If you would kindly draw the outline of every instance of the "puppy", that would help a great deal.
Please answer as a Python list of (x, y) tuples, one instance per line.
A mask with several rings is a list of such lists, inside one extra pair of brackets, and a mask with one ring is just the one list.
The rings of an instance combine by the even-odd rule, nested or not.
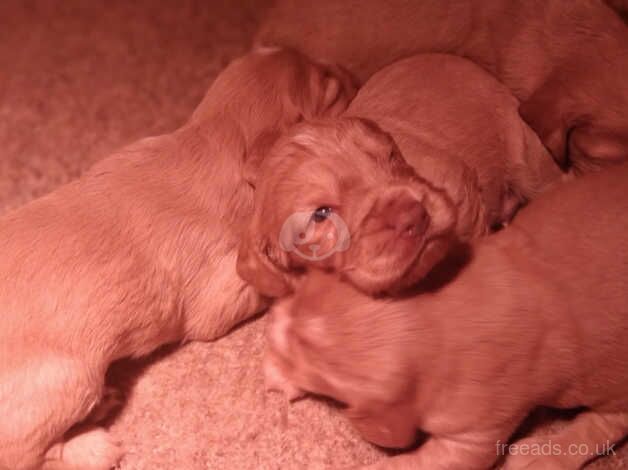
[(536, 135), (519, 117), (517, 101), (504, 86), (471, 61), (451, 55), (425, 54), (402, 60), (379, 71), (362, 87), (342, 118), (299, 125), (285, 134), (272, 149), (247, 162), (257, 176), (255, 212), (239, 252), (238, 273), (265, 294), (279, 297), (290, 291), (296, 272), (308, 266), (336, 270), (364, 291), (374, 293), (400, 290), (422, 278), (447, 252), (452, 243), (472, 240), (510, 219), (517, 207), (561, 178), (562, 173)]
[(418, 52), (447, 52), (467, 57), (484, 67), (509, 88), (522, 103), (521, 114), (538, 134), (559, 163), (579, 173), (625, 160), (628, 153), (628, 87), (624, 84), (628, 71), (628, 29), (620, 17), (600, 0), (479, 0), (390, 0), (384, 3), (378, 0), (316, 1), (275, 0), (261, 24), (257, 37), (257, 43), (291, 46), (321, 59), (345, 65), (363, 81), (391, 62)]
[(554, 436), (526, 438), (521, 444), (556, 449), (561, 452), (528, 452), (506, 458), (506, 469), (575, 469), (628, 433), (628, 286), (628, 203), (624, 195), (628, 180), (628, 165), (612, 171), (607, 170), (561, 186), (528, 205), (509, 227), (474, 244), (467, 255), (447, 264), (411, 295), (397, 299), (369, 297), (331, 275), (316, 270), (303, 279), (295, 295), (282, 300), (272, 308), (270, 332), (272, 363), (293, 387), (332, 397), (346, 404), (345, 414), (366, 439), (382, 446), (403, 448), (414, 442), (417, 427), (429, 434), (427, 441), (416, 450), (376, 464), (373, 468), (487, 469), (507, 447), (509, 436), (532, 409), (539, 405), (564, 408), (588, 407)]
[(119, 457), (120, 450), (103, 429), (89, 427), (64, 439), (67, 430), (88, 416), (102, 398), (104, 373), (111, 362), (126, 356), (141, 356), (168, 342), (214, 339), (266, 305), (254, 289), (238, 278), (235, 270), (236, 248), (243, 228), (252, 211), (253, 190), (241, 177), (244, 161), (260, 140), (304, 118), (337, 114), (344, 110), (354, 93), (344, 72), (313, 63), (297, 53), (282, 50), (263, 50), (234, 61), (218, 77), (188, 123), (170, 135), (142, 140), (101, 162), (76, 181), (3, 217), (0, 227), (0, 470), (62, 469), (109, 469)]

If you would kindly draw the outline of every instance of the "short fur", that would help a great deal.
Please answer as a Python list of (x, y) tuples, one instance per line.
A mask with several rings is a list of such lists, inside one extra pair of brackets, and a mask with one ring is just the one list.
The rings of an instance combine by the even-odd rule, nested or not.
[(105, 371), (112, 361), (128, 356), (139, 357), (168, 342), (214, 339), (267, 305), (264, 300), (235, 274), (236, 248), (243, 228), (252, 211), (253, 190), (241, 176), (245, 160), (262, 136), (272, 135), (302, 119), (342, 112), (355, 92), (344, 73), (308, 61), (305, 57), (290, 51), (270, 50), (255, 52), (233, 62), (218, 77), (188, 123), (172, 134), (144, 139), (97, 164), (81, 178), (1, 218), (0, 227), (0, 470), (60, 469), (91, 470), (110, 468), (120, 456), (120, 450), (103, 429), (89, 427), (64, 439), (65, 431), (88, 416), (102, 398)]
[(628, 72), (628, 29), (620, 17), (600, 0), (386, 0), (323, 0), (315, 1), (276, 0), (274, 7), (269, 10), (257, 36), (257, 43), (284, 45), (297, 48), (314, 57), (342, 64), (364, 81), (378, 70), (396, 60), (420, 52), (447, 52), (467, 57), (488, 70), (510, 89), (522, 103), (521, 114), (539, 135), (556, 160), (566, 167), (572, 166), (576, 172), (583, 172), (625, 160), (628, 155), (628, 89), (624, 83)]
[[(360, 288), (371, 293), (399, 290), (419, 280), (446, 254), (450, 245), (471, 240), (488, 233), (492, 227), (508, 222), (518, 207), (562, 178), (562, 173), (533, 131), (519, 118), (517, 101), (507, 89), (482, 69), (466, 59), (444, 54), (423, 54), (399, 61), (379, 71), (362, 87), (342, 118), (331, 121), (301, 124), (277, 142), (262, 161), (250, 160), (261, 169), (250, 172), (258, 175), (254, 216), (240, 251), (239, 274), (267, 295), (279, 297), (290, 291), (295, 272), (307, 266), (337, 270)], [(337, 250), (324, 260), (305, 260), (302, 254), (281, 249), (279, 237), (293, 213), (310, 213), (328, 205), (347, 225), (350, 238), (345, 249)], [(334, 224), (327, 221), (318, 224), (319, 234), (304, 241), (316, 246), (326, 246), (322, 236), (333, 236)], [(315, 224), (305, 219), (294, 233), (312, 231)], [(401, 160), (410, 164), (418, 176), (414, 176)]]
[[(560, 446), (560, 452), (526, 452), (506, 457), (506, 469), (578, 469), (606, 444), (620, 441), (628, 432), (628, 242), (628, 202), (624, 195), (628, 182), (628, 165), (567, 183), (532, 202), (506, 230), (476, 242), (464, 256), (443, 265), (440, 274), (403, 299), (372, 299), (327, 273), (313, 272), (304, 279), (294, 297), (284, 299), (272, 309), (270, 360), (277, 374), (294, 387), (336, 398), (347, 405), (346, 415), (367, 440), (388, 447), (406, 447), (415, 441), (417, 427), (430, 434), (426, 442), (414, 451), (375, 464), (373, 468), (485, 469), (493, 464), (516, 427), (538, 405), (564, 408), (587, 407), (555, 435), (525, 439), (517, 444)], [(569, 451), (571, 444), (588, 446), (588, 453)]]

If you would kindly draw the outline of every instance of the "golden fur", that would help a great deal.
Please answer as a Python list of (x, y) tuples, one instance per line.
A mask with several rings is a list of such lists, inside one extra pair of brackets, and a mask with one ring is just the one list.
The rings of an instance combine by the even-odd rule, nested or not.
[(516, 443), (538, 449), (507, 456), (506, 469), (576, 469), (628, 434), (628, 342), (628, 202), (624, 195), (628, 180), (628, 166), (624, 165), (560, 186), (524, 208), (511, 225), (499, 233), (486, 237), (444, 264), (424, 283), (401, 298), (371, 298), (331, 274), (314, 271), (304, 278), (294, 294), (272, 307), (272, 322), (269, 328), (271, 380), (283, 379), (279, 386), (294, 394), (295, 388), (335, 398), (347, 406), (345, 414), (367, 440), (388, 447), (407, 447), (415, 441), (417, 427), (429, 434), (427, 441), (416, 450), (376, 463), (372, 468), (486, 469), (506, 450), (509, 437), (529, 412), (539, 405), (562, 408), (587, 407), (555, 435), (527, 438)]
[(241, 176), (245, 159), (255, 148), (257, 139), (263, 140), (302, 119), (337, 114), (345, 109), (354, 92), (344, 72), (310, 62), (295, 52), (265, 49), (235, 61), (221, 73), (188, 123), (174, 133), (140, 141), (95, 165), (83, 177), (3, 217), (0, 221), (0, 464), (1, 470), (61, 469), (106, 470), (119, 458), (120, 450), (103, 429), (89, 426), (63, 438), (65, 432), (90, 414), (102, 398), (104, 373), (111, 362), (122, 357), (143, 355), (166, 343), (193, 339), (210, 341), (266, 306), (266, 302), (235, 274), (236, 250), (241, 231), (252, 211), (253, 190)]
[[(509, 221), (517, 208), (561, 178), (562, 173), (536, 135), (519, 117), (517, 101), (507, 89), (482, 69), (466, 59), (444, 54), (423, 54), (399, 61), (377, 72), (360, 90), (342, 118), (300, 124), (283, 136), (263, 157), (249, 160), (256, 177), (255, 212), (240, 249), (238, 273), (267, 295), (279, 297), (290, 291), (295, 275), (308, 266), (338, 271), (360, 288), (371, 293), (399, 290), (419, 280), (446, 254), (450, 245), (471, 240), (488, 233), (490, 228)], [(310, 216), (318, 207), (329, 207), (347, 226), (346, 240), (339, 240), (338, 224), (329, 220), (314, 222)], [(329, 255), (323, 259), (307, 259), (302, 252), (308, 244)], [(283, 242), (287, 223), (292, 223), (292, 242), (286, 250)], [(292, 214), (305, 214), (297, 221)]]
[(521, 113), (560, 163), (581, 172), (625, 160), (628, 150), (628, 88), (624, 85), (628, 72), (628, 29), (620, 17), (600, 0), (386, 0), (323, 0), (315, 1), (276, 0), (263, 21), (257, 36), (257, 43), (291, 46), (314, 57), (343, 65), (364, 81), (379, 69), (397, 60), (419, 52), (445, 52), (467, 57), (488, 70), (510, 89), (522, 103)]

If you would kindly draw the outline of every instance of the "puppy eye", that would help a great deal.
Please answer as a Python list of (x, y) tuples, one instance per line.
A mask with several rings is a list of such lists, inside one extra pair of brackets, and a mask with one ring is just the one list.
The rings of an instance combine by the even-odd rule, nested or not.
[(312, 216), (312, 220), (316, 223), (320, 223), (327, 219), (331, 214), (333, 210), (329, 207), (319, 207), (313, 212)]

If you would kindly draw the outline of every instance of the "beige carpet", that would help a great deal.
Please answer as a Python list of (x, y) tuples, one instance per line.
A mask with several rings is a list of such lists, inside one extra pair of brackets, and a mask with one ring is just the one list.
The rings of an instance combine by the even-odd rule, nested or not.
[[(232, 58), (246, 51), (262, 4), (258, 1), (164, 1), (0, 0), (0, 213), (12, 209), (72, 179), (97, 160), (137, 138), (171, 131), (185, 120), (219, 70)], [(359, 439), (329, 404), (308, 400), (287, 407), (280, 396), (264, 394), (261, 370), (264, 317), (241, 327), (227, 337), (212, 344), (196, 344), (166, 349), (143, 361), (115, 365), (109, 380), (123, 386), (127, 396), (125, 406), (110, 420), (111, 430), (127, 449), (122, 470), (279, 469), (319, 469), (371, 462), (384, 454)], [(602, 460), (591, 468), (624, 468), (625, 457)]]

